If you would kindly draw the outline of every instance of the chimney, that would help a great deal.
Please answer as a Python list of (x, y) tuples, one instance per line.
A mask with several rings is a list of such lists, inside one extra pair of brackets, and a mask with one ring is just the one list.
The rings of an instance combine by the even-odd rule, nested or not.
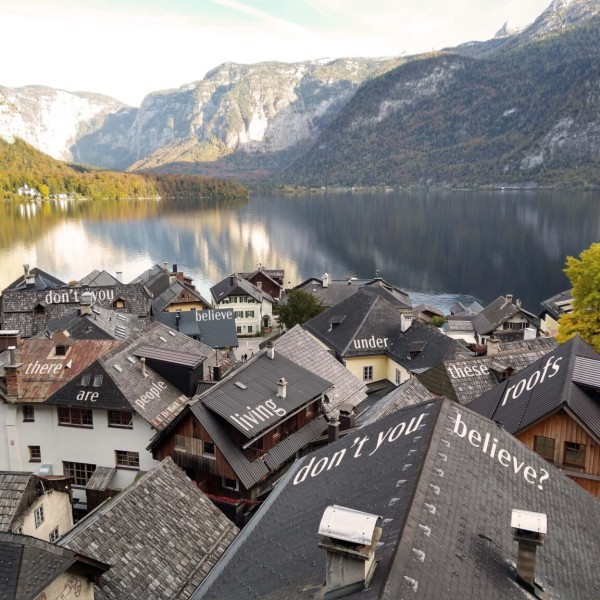
[(513, 539), (518, 542), (518, 555), (516, 569), (516, 580), (533, 594), (535, 586), (535, 576), (536, 554), (537, 547), (543, 545), (547, 531), (547, 515), (543, 513), (537, 513), (513, 508), (511, 518), (511, 527), (513, 535)]
[(119, 283), (122, 283), (122, 271), (117, 271), (116, 274), (116, 278)]
[(267, 346), (266, 353), (267, 357), (272, 360), (275, 358), (275, 352), (274, 347), (272, 342), (270, 342)]
[(176, 267), (178, 267), (177, 263), (174, 263), (173, 266), (172, 272), (176, 274), (178, 272), (178, 268)]
[(322, 287), (324, 288), (328, 288), (330, 283), (330, 276), (328, 273), (324, 273), (322, 276)]
[(515, 302), (515, 303), (517, 307), (521, 307), (521, 300), (519, 299), (518, 298)]
[(24, 271), (24, 276), (26, 287), (29, 288), (34, 287), (35, 283), (35, 276), (30, 273), (30, 268), (29, 264), (25, 264), (23, 265)]
[(505, 299), (505, 304), (507, 304), (512, 303), (513, 297), (513, 295), (511, 294), (506, 294)]
[(413, 320), (413, 316), (405, 313), (401, 313), (400, 315), (401, 321), (401, 332), (403, 333), (407, 331), (409, 329), (412, 324)]
[(499, 350), (500, 340), (494, 337), (487, 339), (487, 356), (494, 356), (498, 354)]
[(168, 264), (165, 260), (162, 265), (163, 270), (166, 272), (168, 272)]
[(21, 394), (21, 376), (20, 369), (23, 364), (16, 361), (16, 347), (11, 345), (8, 349), (8, 363), (4, 365), (7, 399), (11, 402), (17, 402)]
[(374, 574), (376, 565), (375, 558), (375, 549), (381, 536), (382, 529), (376, 525), (381, 517), (371, 514), (332, 504), (325, 509), (319, 527), (319, 547), (326, 551), (326, 577), (324, 593), (325, 600), (343, 597), (367, 588)]
[(145, 357), (140, 357), (140, 362), (142, 375), (145, 377), (147, 377), (148, 373), (147, 375), (145, 360), (146, 361)]
[(341, 430), (345, 430), (354, 428), (355, 424), (356, 414), (352, 406), (347, 405), (340, 408), (339, 416), (340, 426)]
[(0, 352), (7, 350), (11, 346), (19, 346), (21, 342), (21, 337), (20, 330), (0, 330)]
[(340, 421), (335, 420), (331, 420), (328, 425), (328, 444), (339, 440)]
[(175, 316), (175, 326), (177, 331), (179, 331), (180, 326), (181, 312), (180, 310), (177, 310)]
[(92, 299), (93, 297), (91, 292), (86, 291), (86, 292), (81, 293), (80, 300), (79, 314), (81, 315), (92, 314)]
[(234, 277), (232, 274), (229, 278), (229, 283), (230, 287), (233, 287), (234, 283)]
[(282, 398), (282, 399), (286, 398), (287, 390), (287, 381), (283, 377), (278, 381), (277, 386), (277, 397)]

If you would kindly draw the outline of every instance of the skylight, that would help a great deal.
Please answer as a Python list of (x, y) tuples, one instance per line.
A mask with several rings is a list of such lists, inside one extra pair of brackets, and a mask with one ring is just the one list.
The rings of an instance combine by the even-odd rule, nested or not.
[(235, 384), (237, 387), (243, 390), (247, 389), (247, 386), (240, 382), (241, 381), (236, 381)]

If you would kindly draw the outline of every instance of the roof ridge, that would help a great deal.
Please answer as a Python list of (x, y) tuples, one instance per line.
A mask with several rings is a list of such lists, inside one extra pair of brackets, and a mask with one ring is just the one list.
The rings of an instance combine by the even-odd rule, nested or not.
[[(375, 306), (379, 300), (385, 300), (378, 295), (370, 293), (364, 295), (367, 296), (372, 296), (371, 303), (365, 315), (358, 326), (355, 328), (355, 333), (361, 330), (364, 324), (367, 319), (371, 314)], [(348, 341), (346, 345), (342, 350), (341, 355), (344, 355), (347, 351), (351, 343), (354, 339), (354, 334)]]

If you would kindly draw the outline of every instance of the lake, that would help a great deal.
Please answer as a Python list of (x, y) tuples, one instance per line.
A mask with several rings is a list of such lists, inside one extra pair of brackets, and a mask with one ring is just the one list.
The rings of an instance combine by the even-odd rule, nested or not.
[(66, 201), (1, 205), (0, 226), (0, 290), (22, 275), (24, 262), (40, 268), (64, 280), (80, 279), (94, 269), (123, 272), (123, 281), (129, 281), (154, 264), (166, 262), (192, 276), (199, 291), (210, 300), (209, 288), (232, 271), (253, 271), (260, 263), (267, 268), (283, 268), (288, 286), (327, 272), (335, 279), (350, 277), (373, 278), (378, 270), (383, 278), (410, 293), (414, 304), (425, 301), (446, 308), (457, 297), (473, 297), (485, 304), (502, 294), (511, 293), (527, 309), (538, 314), (540, 301), (570, 287), (563, 270), (567, 254), (575, 256), (600, 238), (600, 192), (515, 191), (445, 191), (399, 192), (331, 193), (291, 196), (253, 196), (248, 199), (223, 201), (189, 200), (80, 202)]

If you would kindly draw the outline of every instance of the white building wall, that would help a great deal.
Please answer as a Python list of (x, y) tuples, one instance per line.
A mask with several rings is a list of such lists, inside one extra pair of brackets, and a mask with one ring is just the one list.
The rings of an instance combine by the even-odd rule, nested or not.
[(253, 336), (260, 333), (262, 325), (262, 316), (269, 315), (272, 319), (272, 303), (264, 298), (262, 302), (258, 302), (249, 296), (230, 296), (216, 306), (218, 308), (224, 308), (234, 310), (236, 314), (235, 322), (238, 335), (243, 336)]
[[(8, 438), (9, 448), (14, 451), (10, 453), (10, 463), (7, 470), (20, 471), (30, 471), (38, 474), (41, 465), (51, 465), (53, 475), (63, 475), (63, 461), (91, 464), (98, 466), (116, 467), (116, 450), (139, 452), (140, 470), (146, 471), (159, 464), (145, 448), (156, 431), (143, 419), (134, 412), (133, 429), (108, 427), (108, 415), (106, 410), (93, 410), (93, 428), (58, 425), (58, 414), (56, 406), (40, 404), (35, 406), (35, 421), (24, 423), (21, 406), (16, 414), (15, 425), (11, 426), (8, 421), (3, 435)], [(132, 483), (139, 471), (119, 468), (111, 482), (111, 489), (123, 489)], [(29, 446), (40, 446), (41, 462), (31, 462)], [(82, 502), (86, 495), (75, 488), (73, 495), (79, 497)]]

